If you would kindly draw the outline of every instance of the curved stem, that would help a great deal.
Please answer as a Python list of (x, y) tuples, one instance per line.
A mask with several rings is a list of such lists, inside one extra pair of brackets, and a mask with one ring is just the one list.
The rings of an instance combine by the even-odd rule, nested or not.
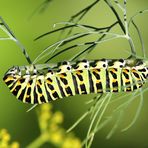
[[(0, 23), (0, 27), (10, 38), (12, 40), (15, 42), (16, 42), (16, 43), (20, 48), (22, 51), (22, 52), (24, 55), (29, 64), (32, 64), (32, 62), (25, 48), (21, 43), (15, 36), (13, 32), (11, 31), (9, 27), (5, 22), (2, 17), (0, 17), (0, 21), (3, 23)], [(5, 27), (2, 27), (3, 26)]]
[(48, 135), (43, 134), (41, 135), (31, 143), (27, 146), (25, 147), (28, 148), (38, 148), (42, 146), (47, 140), (46, 138), (48, 138)]

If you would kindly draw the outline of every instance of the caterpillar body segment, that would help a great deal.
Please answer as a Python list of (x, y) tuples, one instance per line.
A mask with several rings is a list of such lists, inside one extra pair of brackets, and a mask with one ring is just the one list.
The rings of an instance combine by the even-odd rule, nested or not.
[(72, 96), (79, 94), (101, 93), (112, 92), (123, 92), (121, 91), (128, 92), (133, 91), (143, 86), (143, 85), (148, 77), (148, 61), (140, 59), (127, 59), (109, 60), (103, 59), (101, 60), (89, 61), (85, 60), (74, 63), (64, 62), (58, 67), (50, 68), (49, 64), (38, 65), (22, 66), (21, 67), (15, 66), (8, 70), (5, 75), (3, 79), (10, 90), (17, 98), (25, 103), (38, 104), (46, 103), (50, 101), (65, 97)]

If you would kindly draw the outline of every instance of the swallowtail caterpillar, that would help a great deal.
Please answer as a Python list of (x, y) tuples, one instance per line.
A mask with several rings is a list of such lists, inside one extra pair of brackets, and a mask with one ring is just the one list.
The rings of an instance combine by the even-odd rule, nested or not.
[(113, 92), (123, 92), (121, 91), (128, 92), (133, 91), (143, 86), (146, 81), (148, 77), (148, 61), (140, 59), (123, 59), (109, 60), (104, 59), (100, 60), (91, 61), (83, 60), (74, 64), (70, 64), (69, 62), (63, 62), (60, 66), (56, 66), (52, 69), (49, 64), (37, 65), (24, 66), (18, 67), (20, 66), (15, 66), (9, 69), (6, 73), (3, 79), (10, 90), (17, 98), (25, 103), (38, 104), (46, 103), (50, 101), (59, 99), (64, 97), (73, 96), (77, 94), (102, 93)]
[[(15, 66), (9, 69), (4, 76), (3, 80), (9, 88), (10, 90), (17, 98), (25, 103), (38, 104), (46, 103), (50, 101), (65, 97), (72, 96), (79, 94), (101, 93), (116, 92), (129, 92), (138, 89), (143, 86), (146, 81), (148, 77), (148, 60), (140, 59), (136, 59), (136, 57), (129, 58), (125, 59), (106, 59), (91, 61), (84, 60), (74, 63), (64, 62), (53, 67), (49, 64), (33, 65), (24, 47), (20, 46), (27, 60), (30, 65), (28, 66)], [(5, 26), (12, 38), (16, 41), (16, 38), (5, 23), (1, 17), (2, 23), (0, 24)], [(124, 19), (125, 24), (127, 24), (126, 19), (126, 13)], [(133, 50), (132, 49), (132, 54), (135, 54)]]

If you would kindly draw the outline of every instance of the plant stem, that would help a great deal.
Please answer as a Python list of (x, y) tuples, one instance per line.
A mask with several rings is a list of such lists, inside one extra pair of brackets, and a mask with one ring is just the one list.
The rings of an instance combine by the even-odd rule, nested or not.
[(49, 139), (49, 135), (46, 133), (41, 134), (38, 138), (37, 138), (30, 144), (26, 147), (28, 148), (39, 148), (41, 146)]

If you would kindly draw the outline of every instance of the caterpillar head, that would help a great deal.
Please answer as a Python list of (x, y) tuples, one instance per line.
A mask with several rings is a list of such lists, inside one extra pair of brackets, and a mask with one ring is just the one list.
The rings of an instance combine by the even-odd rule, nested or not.
[(13, 76), (20, 73), (20, 70), (18, 66), (14, 66), (10, 68), (5, 74), (6, 75), (4, 76), (9, 75)]
[(20, 70), (18, 66), (14, 66), (10, 68), (5, 74), (3, 78), (4, 82), (9, 86), (10, 85), (16, 80), (21, 77), (20, 72)]

